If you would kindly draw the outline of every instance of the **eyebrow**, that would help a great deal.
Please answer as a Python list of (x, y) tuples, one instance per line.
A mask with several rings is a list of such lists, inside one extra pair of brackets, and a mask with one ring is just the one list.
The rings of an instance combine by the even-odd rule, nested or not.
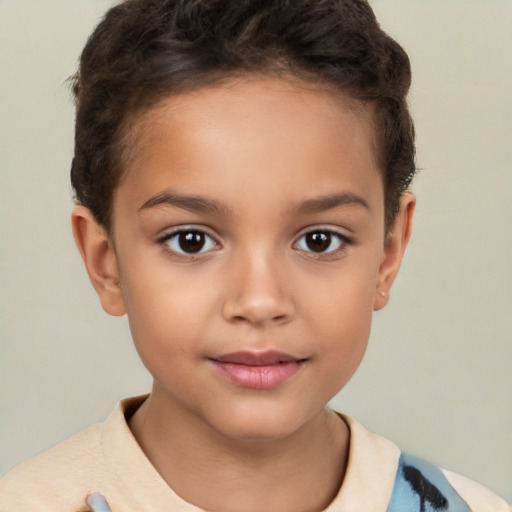
[(342, 193), (329, 195), (304, 201), (294, 208), (297, 213), (302, 214), (320, 213), (327, 210), (341, 206), (350, 205), (359, 205), (370, 211), (370, 207), (367, 201), (362, 197), (351, 192), (344, 192)]
[[(200, 196), (175, 194), (169, 191), (165, 191), (155, 195), (150, 198), (139, 208), (139, 212), (162, 205), (169, 205), (197, 213), (218, 213), (227, 211), (227, 208), (221, 203), (215, 200)], [(351, 192), (342, 192), (344, 193), (334, 194), (317, 198), (309, 199), (292, 208), (292, 212), (298, 214), (307, 214), (318, 213), (341, 206), (350, 205), (358, 205), (363, 207), (369, 211), (370, 207), (367, 201), (362, 197)]]
[(165, 191), (155, 195), (150, 198), (139, 208), (139, 212), (162, 205), (170, 205), (193, 212), (200, 213), (217, 213), (225, 211), (226, 209), (222, 204), (217, 201), (200, 196), (188, 195), (181, 195), (173, 193), (169, 191)]

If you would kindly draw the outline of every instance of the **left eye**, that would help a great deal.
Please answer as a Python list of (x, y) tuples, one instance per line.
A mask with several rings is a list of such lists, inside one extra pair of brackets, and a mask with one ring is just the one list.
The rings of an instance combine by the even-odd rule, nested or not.
[(298, 249), (308, 252), (321, 253), (329, 253), (334, 252), (342, 247), (344, 243), (349, 242), (343, 235), (329, 230), (318, 230), (309, 232), (301, 236), (295, 244)]
[(192, 255), (206, 252), (216, 248), (218, 244), (208, 234), (203, 231), (192, 229), (183, 230), (170, 234), (163, 240), (169, 247), (173, 251), (179, 254), (186, 255)]

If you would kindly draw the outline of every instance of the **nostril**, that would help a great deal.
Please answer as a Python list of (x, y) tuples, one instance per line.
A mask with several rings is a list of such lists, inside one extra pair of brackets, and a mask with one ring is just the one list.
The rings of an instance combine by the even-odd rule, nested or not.
[(292, 299), (281, 286), (280, 280), (267, 272), (266, 278), (262, 279), (260, 275), (253, 275), (248, 271), (230, 288), (222, 306), (222, 314), (225, 320), (234, 323), (240, 323), (245, 322), (259, 326), (266, 324), (280, 324), (288, 321), (294, 316), (294, 304)]

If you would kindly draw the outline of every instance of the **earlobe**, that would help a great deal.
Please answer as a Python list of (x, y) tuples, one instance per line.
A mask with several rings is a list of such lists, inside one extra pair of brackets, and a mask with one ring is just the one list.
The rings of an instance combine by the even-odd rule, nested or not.
[(74, 238), (90, 280), (98, 295), (103, 309), (108, 313), (115, 316), (120, 316), (125, 313), (125, 309), (120, 285), (119, 270), (116, 256), (112, 242), (103, 227), (99, 225), (91, 211), (83, 206), (76, 206), (72, 213), (72, 226)]
[(401, 199), (400, 208), (397, 214), (393, 225), (386, 238), (382, 262), (379, 271), (374, 304), (374, 311), (382, 309), (388, 303), (391, 288), (400, 268), (402, 258), (412, 233), (412, 227), (416, 198), (412, 193), (406, 192)]

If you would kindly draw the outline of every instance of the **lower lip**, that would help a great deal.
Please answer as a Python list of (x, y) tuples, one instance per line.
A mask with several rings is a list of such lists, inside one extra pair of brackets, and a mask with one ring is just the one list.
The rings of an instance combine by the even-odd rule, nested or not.
[(241, 387), (262, 390), (275, 388), (288, 380), (296, 374), (304, 363), (300, 361), (291, 361), (262, 366), (254, 366), (225, 362), (221, 362), (213, 360), (213, 364), (220, 373), (230, 381)]

